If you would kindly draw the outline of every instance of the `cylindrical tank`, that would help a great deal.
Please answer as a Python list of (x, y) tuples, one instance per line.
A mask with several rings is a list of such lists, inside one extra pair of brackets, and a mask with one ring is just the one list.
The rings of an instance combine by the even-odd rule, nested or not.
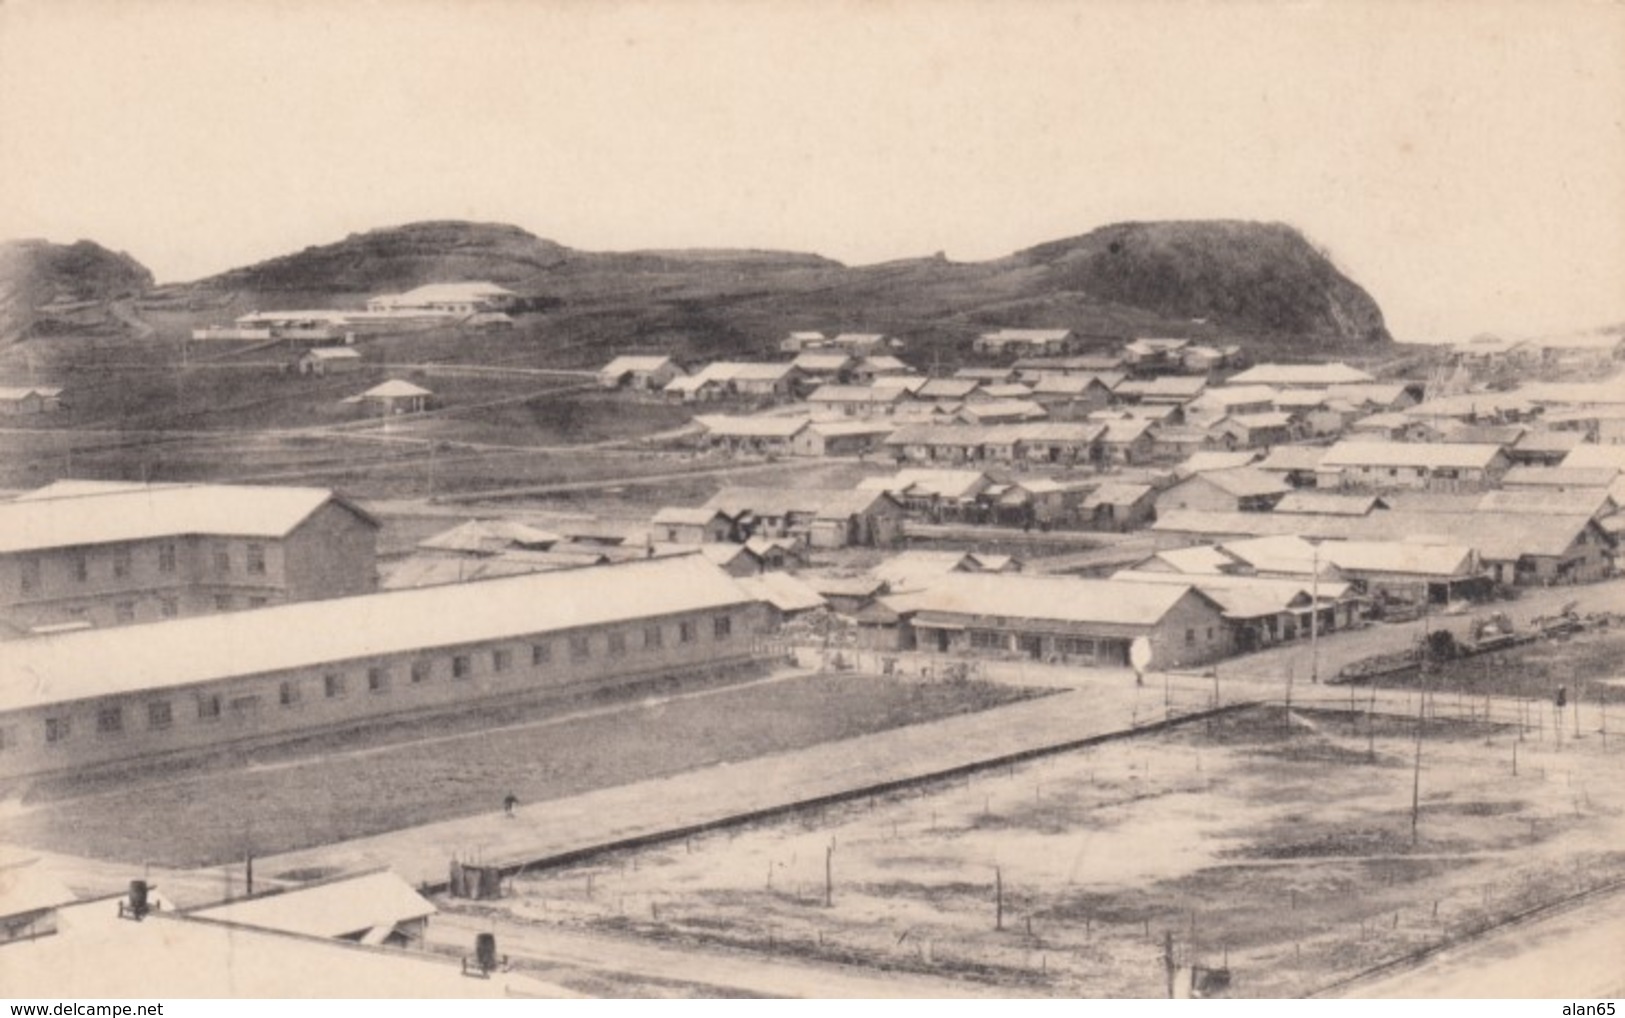
[(129, 911), (138, 916), (145, 914), (148, 909), (148, 883), (142, 879), (132, 879), (129, 884)]
[(483, 932), (477, 934), (475, 947), (477, 964), (482, 971), (489, 972), (497, 968), (496, 939), (494, 933)]

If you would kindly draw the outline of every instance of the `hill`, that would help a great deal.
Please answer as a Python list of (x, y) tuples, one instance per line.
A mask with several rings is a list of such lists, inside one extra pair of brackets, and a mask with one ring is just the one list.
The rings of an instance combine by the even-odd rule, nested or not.
[(154, 285), (152, 273), (125, 253), (112, 252), (86, 239), (66, 246), (33, 239), (0, 243), (0, 346), (31, 335), (47, 335), (66, 332), (101, 332), (122, 330), (125, 326), (111, 302), (137, 296)]
[[(573, 249), (510, 225), (439, 220), (378, 229), (148, 294), (139, 309), (160, 335), (179, 339), (192, 326), (225, 320), (250, 310), (359, 307), (367, 296), (436, 281), (489, 280), (516, 290), (548, 313), (522, 316), (511, 362), (585, 366), (618, 351), (659, 350), (690, 358), (768, 354), (788, 330), (877, 331), (898, 335), (924, 358), (950, 363), (964, 354), (976, 334), (997, 327), (1064, 327), (1105, 340), (1148, 334), (1241, 342), (1273, 355), (1354, 355), (1389, 339), (1377, 304), (1297, 231), (1283, 225), (1219, 221), (1116, 224), (984, 262), (953, 262), (940, 255), (855, 267), (803, 252), (713, 249), (592, 252)], [(474, 348), (456, 342), (417, 351), (425, 357), (474, 358)]]

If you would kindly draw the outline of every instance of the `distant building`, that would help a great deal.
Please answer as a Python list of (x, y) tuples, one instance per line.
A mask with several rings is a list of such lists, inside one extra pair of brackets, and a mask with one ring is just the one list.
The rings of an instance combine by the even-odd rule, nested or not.
[(381, 295), (367, 300), (367, 311), (375, 313), (434, 313), (452, 316), (467, 316), (490, 311), (504, 311), (515, 306), (517, 293), (487, 281), (428, 284), (403, 293)]
[(1232, 385), (1261, 385), (1300, 388), (1325, 388), (1336, 385), (1364, 384), (1376, 381), (1370, 374), (1340, 362), (1310, 364), (1286, 364), (1270, 363), (1260, 364), (1236, 374), (1228, 381)]
[(363, 368), (363, 362), (360, 352), (349, 346), (336, 346), (334, 347), (315, 347), (304, 351), (295, 362), (299, 374), (319, 376), (353, 372)]
[(431, 391), (404, 380), (391, 379), (344, 401), (348, 403), (360, 403), (372, 413), (384, 415), (397, 415), (423, 412), (430, 407), (433, 396)]
[(651, 356), (620, 356), (608, 363), (598, 374), (598, 383), (605, 389), (624, 388), (639, 391), (659, 391), (686, 373), (671, 357), (655, 355)]
[(1072, 351), (1076, 341), (1074, 333), (1067, 329), (1002, 329), (979, 336), (973, 343), (973, 349), (978, 353), (996, 356), (1009, 356), (1026, 357), (1063, 355)]
[(1316, 469), (1318, 488), (1364, 487), (1378, 490), (1387, 489), (1416, 488), (1437, 491), (1479, 491), (1495, 486), (1511, 465), (1500, 445), (1344, 441), (1325, 450)]

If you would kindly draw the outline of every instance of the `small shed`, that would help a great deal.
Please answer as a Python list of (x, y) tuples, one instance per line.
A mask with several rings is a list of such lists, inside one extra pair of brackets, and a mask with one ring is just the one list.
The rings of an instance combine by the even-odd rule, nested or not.
[(422, 412), (429, 408), (433, 395), (429, 390), (403, 380), (391, 379), (376, 386), (357, 396), (349, 398), (346, 402), (358, 402), (378, 413), (392, 415)]
[(304, 351), (296, 360), (295, 365), (299, 374), (303, 375), (324, 376), (330, 374), (354, 372), (364, 366), (360, 352), (346, 345), (335, 347), (314, 347)]

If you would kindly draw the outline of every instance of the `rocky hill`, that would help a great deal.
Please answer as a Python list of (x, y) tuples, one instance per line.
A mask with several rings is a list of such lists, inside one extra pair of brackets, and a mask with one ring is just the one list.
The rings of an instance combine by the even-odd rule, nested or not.
[(20, 240), (0, 243), (0, 346), (28, 336), (68, 332), (95, 332), (123, 328), (110, 305), (113, 301), (137, 296), (154, 285), (151, 272), (126, 254), (110, 251), (93, 242), (84, 240), (64, 246), (41, 240)]
[[(976, 334), (992, 327), (1065, 327), (1100, 337), (1161, 334), (1269, 345), (1272, 354), (1349, 354), (1389, 337), (1376, 302), (1298, 232), (1284, 225), (1226, 221), (1122, 223), (983, 262), (952, 262), (940, 255), (855, 267), (803, 252), (711, 249), (592, 252), (573, 249), (510, 225), (437, 221), (374, 230), (150, 294), (140, 305), (166, 334), (254, 309), (359, 307), (367, 296), (436, 281), (491, 280), (532, 298), (547, 314), (524, 316), (519, 333), (556, 353), (577, 350), (583, 362), (620, 350), (657, 349), (695, 358), (768, 353), (789, 329), (885, 331), (900, 336), (929, 358), (961, 355)], [(111, 292), (151, 284), (147, 272), (121, 256), (90, 257), (74, 244), (81, 265), (66, 257), (29, 287), (35, 306), (63, 295)]]
[(1010, 262), (1044, 270), (1031, 284), (1042, 289), (1083, 291), (1100, 300), (1144, 309), (1172, 318), (1206, 318), (1260, 330), (1365, 342), (1390, 340), (1379, 306), (1363, 289), (1340, 273), (1326, 256), (1290, 226), (1236, 221), (1118, 223), (1072, 239), (1050, 242), (1015, 254)]

